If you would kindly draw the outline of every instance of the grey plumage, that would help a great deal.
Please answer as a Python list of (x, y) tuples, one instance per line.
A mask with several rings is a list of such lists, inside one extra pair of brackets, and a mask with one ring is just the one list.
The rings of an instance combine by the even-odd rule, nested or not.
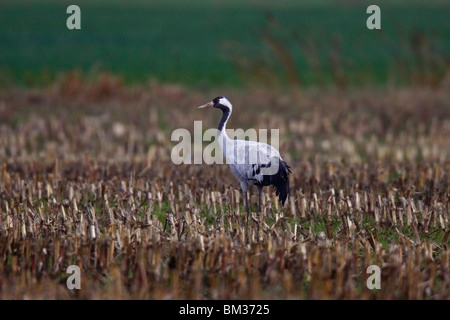
[(232, 112), (232, 106), (229, 100), (225, 97), (220, 96), (214, 99), (210, 102), (198, 108), (214, 107), (222, 110), (223, 114), (218, 126), (218, 135), (217, 139), (225, 157), (233, 173), (239, 181), (245, 196), (246, 211), (249, 213), (247, 194), (248, 186), (252, 184), (256, 185), (258, 189), (259, 201), (259, 213), (261, 210), (261, 196), (264, 186), (274, 186), (276, 190), (276, 194), (283, 206), (289, 193), (289, 180), (290, 168), (282, 158), (277, 150), (271, 146), (267, 144), (259, 142), (243, 140), (233, 140), (228, 137), (226, 133), (226, 123)]

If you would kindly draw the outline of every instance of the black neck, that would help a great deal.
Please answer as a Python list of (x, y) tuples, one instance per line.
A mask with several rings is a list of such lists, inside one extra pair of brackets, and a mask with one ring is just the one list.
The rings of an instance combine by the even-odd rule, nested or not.
[(224, 129), (225, 124), (229, 117), (231, 113), (229, 108), (225, 108), (225, 107), (223, 108), (219, 108), (222, 110), (223, 114), (218, 126), (218, 130), (221, 131)]

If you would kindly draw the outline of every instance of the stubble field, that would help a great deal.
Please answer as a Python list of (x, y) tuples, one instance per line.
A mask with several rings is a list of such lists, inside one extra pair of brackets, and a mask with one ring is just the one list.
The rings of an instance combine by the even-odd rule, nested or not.
[[(21, 299), (127, 298), (142, 299), (450, 299), (449, 247), (450, 237), (450, 92), (444, 85), (437, 89), (424, 88), (342, 91), (326, 90), (283, 93), (268, 90), (234, 91), (208, 93), (155, 83), (145, 86), (126, 88), (112, 77), (103, 76), (89, 85), (72, 73), (51, 87), (37, 91), (16, 89), (0, 93), (0, 298)], [(226, 94), (234, 104), (234, 112), (228, 124), (229, 128), (276, 128), (280, 130), (281, 153), (292, 169), (290, 196), (285, 207), (281, 208), (272, 189), (265, 188), (261, 217), (254, 212), (250, 220), (248, 241), (245, 232), (243, 199), (238, 183), (226, 165), (174, 165), (171, 160), (171, 131), (179, 127), (192, 131), (194, 120), (203, 120), (204, 129), (217, 126), (219, 112), (200, 112), (194, 108), (220, 94)], [(374, 264), (381, 268), (381, 290), (368, 290), (366, 268)], [(78, 265), (81, 271), (81, 290), (67, 290), (68, 265)], [(251, 208), (257, 211), (256, 189), (251, 189)]]

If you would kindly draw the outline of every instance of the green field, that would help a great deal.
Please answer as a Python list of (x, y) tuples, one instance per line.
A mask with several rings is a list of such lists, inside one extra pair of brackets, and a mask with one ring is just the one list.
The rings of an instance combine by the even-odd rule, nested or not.
[(116, 74), (128, 84), (156, 79), (160, 81), (199, 87), (218, 85), (224, 86), (263, 85), (275, 87), (323, 85), (408, 84), (416, 82), (438, 84), (448, 70), (450, 51), (450, 4), (434, 0), (425, 4), (385, 1), (380, 3), (382, 11), (382, 31), (369, 31), (366, 27), (366, 1), (350, 4), (344, 1), (301, 2), (279, 1), (275, 4), (271, 2), (237, 1), (190, 2), (174, 1), (96, 1), (71, 1), (80, 6), (82, 14), (82, 30), (70, 31), (66, 28), (67, 4), (59, 1), (17, 1), (0, 3), (0, 86), (24, 85), (39, 86), (51, 84), (61, 73), (76, 69), (91, 79), (104, 72)]

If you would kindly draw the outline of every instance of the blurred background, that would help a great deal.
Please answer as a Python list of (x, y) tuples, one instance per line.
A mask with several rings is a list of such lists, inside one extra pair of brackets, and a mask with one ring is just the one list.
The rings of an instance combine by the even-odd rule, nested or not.
[[(312, 168), (314, 163), (340, 162), (367, 163), (408, 161), (418, 166), (421, 161), (447, 161), (450, 153), (450, 22), (450, 4), (446, 1), (378, 1), (381, 12), (381, 30), (369, 30), (366, 26), (368, 1), (333, 0), (313, 1), (244, 1), (118, 0), (61, 1), (51, 0), (19, 0), (12, 2), (0, 1), (0, 117), (3, 140), (0, 140), (0, 157), (12, 162), (15, 156), (26, 160), (38, 157), (49, 163), (59, 158), (90, 156), (94, 159), (156, 159), (169, 162), (172, 147), (171, 132), (177, 128), (186, 128), (192, 132), (194, 120), (204, 120), (203, 128), (215, 127), (220, 115), (215, 112), (199, 112), (193, 108), (219, 95), (226, 95), (235, 106), (228, 128), (280, 129), (280, 149), (286, 160)], [(77, 4), (81, 10), (81, 30), (68, 30), (66, 22), (70, 15), (66, 11), (70, 4)]]
[[(0, 2), (0, 86), (4, 88), (15, 85), (39, 87), (53, 84), (64, 73), (75, 71), (90, 82), (105, 73), (113, 75), (126, 84), (145, 83), (152, 80), (198, 88), (262, 86), (279, 89), (298, 87), (329, 87), (405, 85), (418, 84), (437, 87), (448, 77), (450, 46), (450, 5), (448, 1), (376, 1), (381, 8), (382, 30), (368, 30), (366, 8), (374, 1), (330, 0), (315, 1), (195, 0), (190, 1), (172, 0), (117, 1), (93, 0), (85, 1), (20, 0)], [(81, 7), (82, 29), (70, 31), (66, 27), (66, 9), (72, 3)]]

